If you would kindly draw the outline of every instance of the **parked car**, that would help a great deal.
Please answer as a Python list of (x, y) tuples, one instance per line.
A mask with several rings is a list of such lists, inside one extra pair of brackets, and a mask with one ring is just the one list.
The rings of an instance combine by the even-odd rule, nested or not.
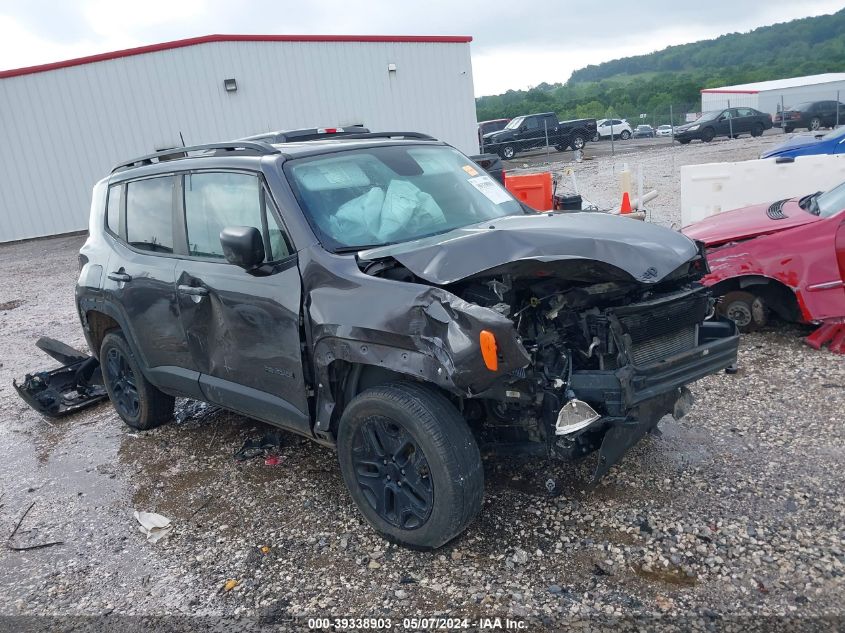
[[(735, 321), (743, 331), (765, 326), (771, 312), (788, 321), (835, 324), (845, 316), (845, 183), (827, 191), (721, 213), (684, 228), (685, 235), (705, 243), (710, 270), (704, 281), (721, 300), (717, 310)], [(836, 351), (845, 352), (845, 329), (843, 329)]]
[(845, 126), (823, 133), (797, 135), (782, 144), (763, 152), (759, 158), (782, 157), (793, 157), (826, 154), (845, 154)]
[(613, 136), (613, 138), (620, 138), (624, 140), (629, 140), (632, 136), (633, 132), (631, 127), (625, 119), (601, 119), (597, 121), (597, 128), (596, 133), (593, 137), (593, 141), (608, 140)]
[(773, 117), (773, 126), (778, 127), (783, 127), (786, 132), (790, 132), (798, 128), (805, 128), (809, 131), (815, 131), (823, 127), (833, 127), (838, 124), (845, 124), (845, 104), (831, 100), (805, 102), (788, 108), (781, 112), (776, 113)]
[(589, 138), (593, 138), (596, 128), (596, 121), (592, 119), (582, 119), (559, 122), (555, 113), (546, 113), (532, 114), (515, 117), (500, 131), (487, 134), (483, 136), (483, 152), (497, 152), (503, 159), (512, 159), (516, 153), (549, 145), (553, 146), (559, 151), (563, 151), (568, 147), (574, 150), (582, 149)]
[(655, 138), (655, 132), (654, 128), (650, 125), (642, 124), (637, 126), (633, 133), (633, 138)]
[(761, 136), (766, 129), (772, 128), (772, 121), (769, 115), (752, 108), (728, 108), (728, 109), (706, 112), (693, 122), (675, 127), (674, 139), (685, 145), (695, 138), (708, 142), (719, 136), (737, 137), (742, 134), (749, 134), (753, 136)]
[(479, 142), (480, 145), (484, 136), (489, 133), (499, 131), (505, 128), (510, 119), (506, 118), (502, 118), (500, 119), (496, 119), (478, 122), (478, 126), (477, 130)]
[(241, 141), (182, 148), (179, 156), (155, 154), (122, 162), (94, 187), (89, 236), (80, 251), (76, 304), (89, 349), (99, 358), (106, 390), (119, 416), (133, 429), (151, 429), (172, 419), (175, 396), (205, 401), (300, 434), (336, 450), (343, 479), (353, 500), (375, 531), (412, 547), (435, 548), (461, 533), (482, 507), (483, 471), (479, 448), (533, 451), (540, 469), (549, 457), (568, 459), (599, 451), (598, 479), (667, 414), (683, 416), (691, 402), (685, 385), (735, 363), (738, 341), (735, 324), (724, 318), (709, 319), (714, 300), (700, 282), (708, 267), (702, 250), (694, 241), (668, 228), (601, 213), (538, 213), (528, 209), (462, 153), (430, 137), (411, 133), (337, 134), (335, 142), (290, 142), (280, 145)]
[(659, 126), (656, 130), (656, 136), (661, 137), (667, 137), (667, 136), (671, 137), (673, 133), (673, 125), (664, 124)]

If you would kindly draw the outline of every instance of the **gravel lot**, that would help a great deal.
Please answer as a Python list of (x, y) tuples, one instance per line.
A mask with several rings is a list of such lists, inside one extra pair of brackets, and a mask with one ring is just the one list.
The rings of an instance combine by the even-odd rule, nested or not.
[[(15, 536), (17, 546), (59, 540), (61, 545), (22, 552), (0, 549), (0, 615), (111, 615), (101, 621), (114, 626), (121, 615), (238, 616), (240, 623), (307, 629), (307, 617), (393, 617), (394, 628), (403, 628), (402, 617), (515, 618), (529, 630), (587, 629), (601, 619), (610, 629), (644, 622), (682, 630), (840, 630), (845, 602), (845, 361), (829, 352), (811, 350), (799, 341), (808, 329), (780, 324), (743, 338), (738, 375), (716, 374), (691, 386), (697, 402), (687, 419), (661, 422), (662, 435), (645, 438), (595, 489), (587, 485), (593, 462), (548, 465), (544, 461), (486, 460), (486, 503), (480, 517), (458, 540), (434, 553), (411, 552), (383, 542), (360, 519), (343, 486), (333, 452), (295, 436), (283, 435), (279, 465), (269, 466), (261, 458), (237, 463), (232, 456), (247, 438), (261, 437), (270, 428), (239, 416), (178, 403), (181, 420), (151, 432), (131, 432), (106, 403), (70, 418), (46, 421), (16, 396), (11, 379), (55, 364), (32, 345), (42, 333), (85, 349), (73, 304), (77, 250), (84, 239), (76, 236), (0, 246), (0, 475), (0, 529), (9, 534), (30, 503), (36, 503)], [(585, 195), (600, 206), (616, 205), (616, 171), (623, 161), (644, 166), (647, 186), (661, 191), (652, 216), (665, 225), (677, 222), (678, 172), (680, 164), (755, 157), (772, 137), (700, 144), (585, 162), (574, 166)], [(156, 544), (147, 543), (132, 515), (134, 510), (159, 511), (176, 525), (170, 537)], [(564, 494), (550, 498), (543, 485), (554, 476)]]

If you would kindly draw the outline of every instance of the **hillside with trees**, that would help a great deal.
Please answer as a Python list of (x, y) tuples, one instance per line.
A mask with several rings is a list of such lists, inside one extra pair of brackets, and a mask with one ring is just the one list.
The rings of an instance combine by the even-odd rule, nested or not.
[(801, 19), (758, 28), (746, 33), (733, 33), (709, 40), (671, 47), (656, 52), (588, 66), (574, 72), (565, 84), (543, 83), (528, 90), (510, 90), (500, 95), (479, 97), (476, 101), (478, 120), (509, 117), (530, 112), (555, 111), (561, 119), (618, 116), (634, 120), (642, 113), (648, 113), (650, 122), (667, 123), (671, 105), (675, 115), (675, 122), (682, 120), (683, 112), (698, 110), (700, 102), (700, 89), (829, 72), (845, 72), (845, 8), (835, 14)]

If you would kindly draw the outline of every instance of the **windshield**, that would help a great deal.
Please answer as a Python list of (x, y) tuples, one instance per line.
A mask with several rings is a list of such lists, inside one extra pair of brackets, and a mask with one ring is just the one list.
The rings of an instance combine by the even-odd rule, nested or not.
[(504, 129), (518, 129), (522, 124), (524, 120), (524, 117), (516, 117), (507, 124)]
[(834, 188), (815, 197), (811, 209), (822, 217), (830, 217), (845, 209), (845, 181)]
[(408, 241), (492, 219), (523, 213), (522, 206), (494, 179), (456, 150), (442, 146), (389, 146), (344, 151), (291, 162), (284, 168), (305, 216), (328, 250), (339, 252)]
[(709, 111), (711, 112), (706, 112), (701, 115), (696, 121), (704, 121), (714, 119), (720, 115), (724, 111)]

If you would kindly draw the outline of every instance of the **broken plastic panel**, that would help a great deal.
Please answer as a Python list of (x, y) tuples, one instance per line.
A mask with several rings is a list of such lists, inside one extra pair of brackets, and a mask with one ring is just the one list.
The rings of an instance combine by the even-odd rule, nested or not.
[(40, 337), (35, 345), (64, 366), (53, 370), (36, 372), (26, 375), (21, 384), (13, 380), (13, 385), (23, 400), (30, 406), (41, 414), (51, 417), (58, 417), (69, 414), (92, 405), (107, 397), (99, 363), (97, 359), (79, 352), (66, 344), (47, 337)]
[(601, 417), (590, 405), (583, 401), (576, 399), (572, 399), (563, 406), (558, 415), (555, 431), (557, 435), (570, 435), (586, 428), (596, 421)]

